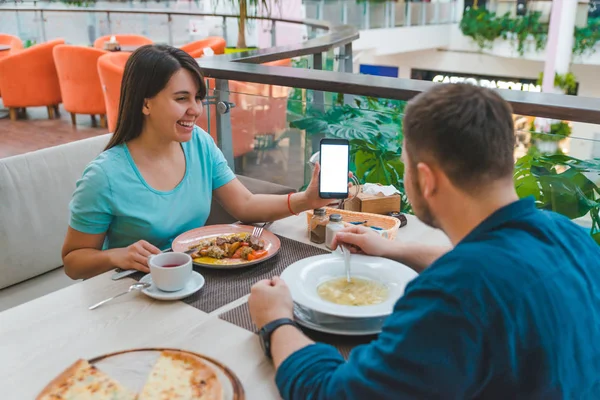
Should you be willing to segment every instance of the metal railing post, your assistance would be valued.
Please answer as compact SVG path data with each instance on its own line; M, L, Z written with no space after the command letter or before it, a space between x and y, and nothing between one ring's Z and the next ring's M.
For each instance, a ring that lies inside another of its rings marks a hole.
M168 35L168 44L172 46L173 45L173 41L172 22L172 15L169 13L167 13L167 17Z
M340 68L341 72L349 73L353 73L353 64L352 45L352 41L341 48L340 49L340 64ZM343 96L344 104L351 104L355 96L344 93Z
M440 4L442 3L435 2L437 3L432 3L434 7L434 15L432 23L437 24L441 23L440 22L439 20L440 12Z
M217 101L218 99L217 110L217 125L217 143L231 169L235 171L234 155L233 150L232 131L231 120L229 110L229 95L228 80L220 79L216 79ZM222 103L224 107L221 111L219 106Z
M110 16L110 12L107 12L106 14L107 22L108 34L112 34L112 28Z
M22 37L24 36L22 31L21 20L20 16L18 11L16 11L16 15L17 31L18 37Z
M421 25L426 25L426 5L430 3L424 3L422 2L420 3L421 7Z
M325 111L324 96L324 92L315 90L313 92L313 107L317 110L323 112ZM312 154L313 154L320 150L320 140L324 135L315 134L311 136L311 142ZM323 55L321 52L313 54L313 69L318 70L322 70L323 66Z
M316 14L317 20L322 20L323 18L323 12L324 4L324 0L321 0L317 5Z
M412 4L410 1L406 1L405 4L405 10L406 8L405 15L405 22L404 26L409 27L411 26L412 22Z
M274 20L272 21L271 22L271 45L272 47L276 47L277 46L276 33L276 21Z
M222 36L226 43L227 43L227 18L228 17L224 16L222 18Z
M342 6L342 24L348 24L348 5L347 1L343 1Z
M323 112L324 108L324 93L321 91L314 91L313 95L313 99L315 107L321 109ZM313 54L313 69L318 70L322 70L323 66L323 56L321 52Z
M364 14L363 12L364 18L364 29L370 29L370 9L369 2L365 2L364 5Z
M387 3L389 6L389 13L390 27L395 27L396 25L395 6L395 2L389 1Z
M41 17L40 20L41 25L42 41L45 42L47 41L45 26L44 12L42 9L40 12Z

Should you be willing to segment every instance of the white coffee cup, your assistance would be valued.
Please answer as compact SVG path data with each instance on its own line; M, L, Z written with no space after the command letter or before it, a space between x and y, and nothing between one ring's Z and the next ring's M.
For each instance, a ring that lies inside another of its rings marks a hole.
M184 288L190 278L192 270L192 258L188 254L176 252L169 252L148 256L148 262L152 278L152 280L158 289L169 292L178 291Z

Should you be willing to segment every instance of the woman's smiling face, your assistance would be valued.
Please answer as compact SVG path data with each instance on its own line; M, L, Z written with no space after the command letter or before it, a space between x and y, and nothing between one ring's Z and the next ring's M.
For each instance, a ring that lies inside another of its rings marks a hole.
M185 142L190 140L194 124L197 118L199 118L203 111L202 101L199 94L199 85L191 72L183 67L173 74L164 89L159 92L155 97L146 100L142 111L145 116L144 121L145 128L158 133L165 138L179 142Z

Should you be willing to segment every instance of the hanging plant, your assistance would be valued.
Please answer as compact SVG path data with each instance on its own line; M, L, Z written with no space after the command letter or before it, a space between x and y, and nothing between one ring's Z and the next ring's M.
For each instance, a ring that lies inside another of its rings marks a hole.
M570 72L565 74L561 74L555 73L554 86L561 89L565 94L575 95L577 88L577 83L576 78L574 74ZM542 85L543 81L544 74L541 72L537 81L537 85Z
M510 18L508 14L503 15L501 22L504 28L502 35L505 40L510 32L516 42L516 49L519 55L523 57L525 50L525 46L529 39L532 38L535 45L535 51L539 51L544 49L547 41L548 25L540 22L540 19L542 15L540 12L531 12L525 15L514 18Z
M73 5L79 7L87 7L92 5L96 3L96 0L58 0L62 3L69 5Z
M501 37L502 33L505 28L502 23L501 19L496 17L496 14L484 9L479 9L474 7L466 10L461 21L459 26L463 35L471 37L476 42L480 49L491 48L494 42L497 38Z
M594 54L596 45L600 40L600 18L589 18L587 26L581 28L575 27L575 35L573 49L573 54L576 56L581 56L587 53L589 55Z
M524 55L526 44L531 37L534 42L536 51L540 51L545 48L548 32L548 24L540 21L542 14L538 12L530 12L525 15L514 18L508 13L501 16L487 10L474 7L466 10L459 25L463 34L472 38L481 50L488 49L492 47L494 41L499 38L515 41L516 50L520 56ZM581 28L577 27L574 30L573 56L578 56L594 54L596 46L600 40L600 18L589 18L586 26Z
M531 140L539 140L547 142L557 142L562 140L570 136L572 132L572 129L569 123L565 121L559 121L554 123L550 124L550 130L546 133L537 131L534 124L532 122L531 129Z

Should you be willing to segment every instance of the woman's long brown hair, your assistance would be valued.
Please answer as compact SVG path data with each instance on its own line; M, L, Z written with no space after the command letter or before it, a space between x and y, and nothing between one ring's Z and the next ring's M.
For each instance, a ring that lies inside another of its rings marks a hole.
M121 89L117 123L115 131L105 149L106 150L129 141L137 137L142 133L143 125L143 115L142 111L145 99L152 98L165 88L172 75L182 68L188 69L196 79L199 87L198 95L203 100L206 96L207 90L201 70L197 63L189 54L175 47L164 45L145 45L136 50L127 61L125 66Z

